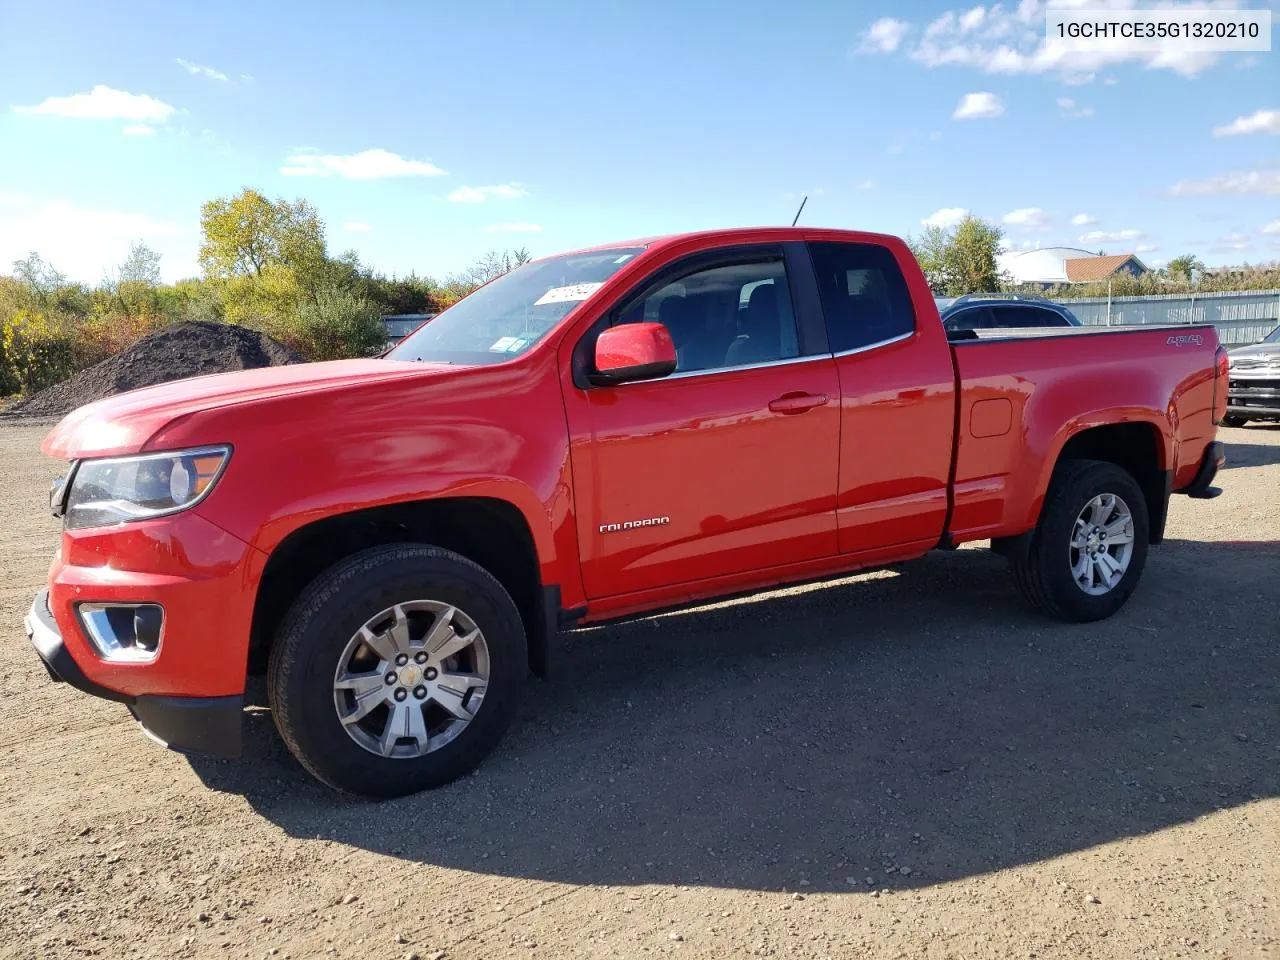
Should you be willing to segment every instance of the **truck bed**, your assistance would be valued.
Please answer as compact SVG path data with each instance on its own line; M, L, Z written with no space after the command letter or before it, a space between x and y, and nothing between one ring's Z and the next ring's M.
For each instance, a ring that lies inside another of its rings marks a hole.
M1204 336L1206 330L1213 331L1212 324L1152 324L1148 325L1118 325L1112 326L1086 325L1078 327L1030 327L948 331L948 341L958 344L973 341L981 341L1089 336L1095 334L1144 333L1184 334Z
M1133 444L1151 450L1175 491L1191 482L1205 449L1214 436L1214 357L1219 343L1212 324L984 330L951 342L959 388L951 531L957 541L998 537L1030 527L1059 451L1069 436L1096 426L1112 425L1128 431ZM1052 349L1038 344L1044 339L1057 339Z

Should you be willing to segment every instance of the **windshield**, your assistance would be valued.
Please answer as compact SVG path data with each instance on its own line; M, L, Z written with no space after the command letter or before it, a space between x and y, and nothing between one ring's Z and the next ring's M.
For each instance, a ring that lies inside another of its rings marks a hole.
M1270 332L1261 342L1268 343L1280 343L1280 326L1278 326Z
M524 353L574 308L596 291L606 280L645 248L636 247L601 250L550 258L527 264L495 279L446 310L386 354L388 359L478 365L499 363Z

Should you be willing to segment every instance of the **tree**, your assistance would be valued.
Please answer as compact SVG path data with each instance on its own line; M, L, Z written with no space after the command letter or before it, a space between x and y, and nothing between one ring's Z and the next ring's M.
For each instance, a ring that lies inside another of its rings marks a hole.
M387 330L376 304L345 289L326 285L317 289L312 296L304 301L293 315L268 328L269 332L304 355L309 360L325 360L369 356L384 348L387 340Z
M945 258L950 239L945 229L935 225L927 226L920 238L909 239L909 246L920 265L932 290L936 293L944 291L947 285Z
M117 270L116 284L140 284L150 287L160 286L161 281L159 265L162 256L140 241L133 244L128 255Z
M326 259L324 228L313 205L302 199L291 202L281 198L274 201L247 187L239 196L215 199L204 204L201 213L202 240L199 253L200 264L207 278L221 280L243 277L260 277L269 267L284 267L293 271L305 285Z
M997 258L1003 233L999 227L972 215L968 215L950 231L936 226L928 226L923 234L909 243L934 294L954 296L977 292L991 292L999 289L1002 280L998 266Z
M66 282L66 276L42 259L38 253L33 251L25 259L13 261L13 276L25 286L30 293L42 307L48 306L50 299Z
M955 296L977 292L992 292L999 289L1001 279L997 259L1003 232L998 226L968 214L956 228L944 256L944 272L947 278L948 294Z
M478 260L459 274L452 280L460 280L475 287L482 285L529 262L531 258L527 248L500 252L491 249Z
M1169 277L1180 278L1190 282L1204 271L1204 264L1199 258L1192 254L1185 254L1170 260L1166 267Z

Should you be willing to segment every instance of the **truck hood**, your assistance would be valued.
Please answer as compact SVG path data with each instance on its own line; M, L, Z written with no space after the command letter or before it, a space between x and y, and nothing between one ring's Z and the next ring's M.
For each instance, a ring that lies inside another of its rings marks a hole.
M184 379L118 394L80 407L64 417L42 443L42 451L49 456L66 460L140 452L157 432L179 418L214 408L397 379L431 377L459 369L448 365L374 359L356 359L260 368Z
M1273 362L1280 361L1280 343L1260 343L1232 349L1227 352L1232 361L1236 361L1247 358L1253 360L1260 360L1265 359Z

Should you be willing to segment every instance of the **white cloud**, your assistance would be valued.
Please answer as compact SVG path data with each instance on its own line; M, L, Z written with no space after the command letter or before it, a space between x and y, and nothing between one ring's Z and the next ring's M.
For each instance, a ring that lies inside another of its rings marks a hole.
M1084 226L1091 225L1098 222L1097 218L1087 213L1078 213L1072 217L1071 221L1072 225L1079 226Z
M1087 232L1079 237L1079 243L1109 243L1126 242L1140 239L1145 236L1141 231L1134 229L1124 229L1116 231L1108 231L1098 230Z
M491 225L485 228L487 233L540 233L543 229L542 225L530 223L503 223Z
M1028 231L1039 232L1048 227L1050 220L1050 216L1046 210L1036 207L1018 208L1004 215L1003 221L1006 225L1015 226Z
M144 137L154 136L155 132L155 128L146 124L132 124L123 128L123 134L127 136Z
M958 25L960 33L968 33L980 27L986 19L986 9L982 6L978 6L971 9L960 16L958 20Z
M1134 247L1134 252L1139 253L1146 253L1154 251L1158 249L1157 245L1149 243L1142 244L1139 244Z
M445 171L427 161L412 160L380 148L373 148L351 155L336 155L300 152L288 157L280 171L284 176L316 176L325 177L335 175L348 179L363 180L395 177L444 175Z
M371 230L371 225L363 221L349 221L342 224L341 229L346 232L366 232Z
M161 123L167 121L175 111L174 107L164 102L145 94L133 94L97 84L89 93L82 93L64 97L50 97L35 106L14 106L14 111L21 114L48 115L79 119L124 120L138 122Z
M969 213L968 209L955 207L953 208L942 208L920 221L925 227L938 227L944 229L949 229L959 224Z
M462 186L449 193L447 199L452 202L465 203L482 203L490 199L516 199L527 195L528 191L519 183L514 181L506 184L476 187Z
M919 41L907 48L908 57L928 67L961 66L992 74L1054 74L1067 83L1088 83L1101 70L1120 63L1136 63L1152 69L1166 69L1191 77L1216 64L1222 54L1180 49L1152 52L1135 50L1136 41L1118 40L1103 50L1078 50L1061 43L1048 41L1045 26L1046 0L1023 0L1015 4L946 11L924 26ZM1103 11L1134 8L1134 0L1074 0L1064 5ZM1234 0L1211 6L1236 7ZM909 31L906 23L900 30L899 41Z
M208 66L191 62L181 58L176 58L174 62L182 67L189 73L193 75L201 75L213 80L225 82L229 79L225 73Z
M34 250L74 280L94 284L125 259L133 242L142 241L162 254L161 268L166 279L174 280L197 273L196 256L198 238L193 228L134 212L82 207L69 200L42 201L17 197L14 204L0 220L0 263L5 267Z
M1061 115L1070 118L1087 118L1093 116L1094 110L1092 107L1080 105L1072 98L1062 97L1056 99Z
M1249 239L1245 233L1233 232L1222 236L1215 243L1211 249L1217 252L1228 252L1244 250L1250 246Z
M1280 134L1280 110L1259 110L1248 116L1239 116L1232 123L1213 129L1213 136L1218 137L1259 133Z
M1266 224L1261 228L1261 232L1265 234L1280 234L1280 219L1277 219Z
M1004 111L1004 107L1000 100L994 93L986 92L964 94L952 115L954 119L993 118L1002 115Z
M1271 195L1280 194L1280 169L1275 170L1258 170L1230 173L1193 181L1181 181L1169 189L1169 193L1176 196L1201 195L1220 195L1235 194L1239 195L1258 194Z
M874 182L870 180L864 180L859 182L855 185L855 189L860 190L871 190L874 186Z
M866 53L891 53L897 50L910 27L907 22L890 17L884 17L874 21L863 35L858 51Z

